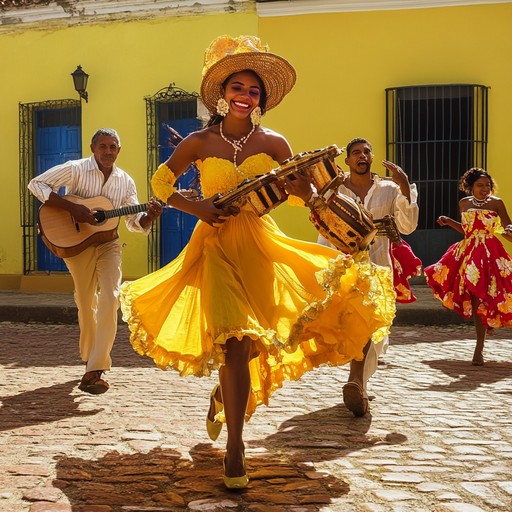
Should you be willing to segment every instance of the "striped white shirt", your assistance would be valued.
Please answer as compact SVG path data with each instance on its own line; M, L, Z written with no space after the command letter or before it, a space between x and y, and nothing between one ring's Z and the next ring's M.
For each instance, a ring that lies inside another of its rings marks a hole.
M28 185L28 189L43 203L47 201L52 191L57 194L63 186L67 195L73 195L85 198L90 198L98 196L103 196L110 200L115 209L127 206L139 204L134 180L124 171L114 164L112 172L106 182L103 174L99 169L93 154L91 157L77 160L71 160L53 167L32 179ZM139 222L144 213L125 217L126 226L131 231L148 233L151 228L143 229Z

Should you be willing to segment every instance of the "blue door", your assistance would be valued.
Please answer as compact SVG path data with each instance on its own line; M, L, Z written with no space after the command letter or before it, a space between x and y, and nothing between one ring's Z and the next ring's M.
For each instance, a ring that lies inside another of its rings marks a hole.
M35 119L36 127L35 154L36 160L36 176L54 166L72 159L81 158L81 130L80 125L55 125L55 120L62 119L68 121L70 117L75 117L80 113L65 112L63 116L61 111L79 111L78 107L69 109L49 110L37 110ZM37 242L37 271L68 271L62 259L52 254L43 243L39 236ZM42 203L36 200L36 211ZM64 190L59 192L65 194Z
M171 208L165 208L161 217L160 228L161 226L160 238L161 242L160 249L160 258L161 266L163 266L176 257L188 242L196 224L198 219L194 216ZM169 142L169 132L165 126L170 126L184 137L190 133L201 128L201 124L199 120L195 118L181 119L160 122L159 138L160 158L160 162L165 162L170 156L174 149ZM195 167L191 166L177 181L176 188L185 189L195 189L199 191L198 176Z

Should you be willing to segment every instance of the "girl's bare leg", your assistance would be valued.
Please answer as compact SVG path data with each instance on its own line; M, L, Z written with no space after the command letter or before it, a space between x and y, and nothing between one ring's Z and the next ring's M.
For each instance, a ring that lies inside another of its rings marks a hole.
M472 360L472 364L475 365L480 366L484 364L483 353L484 346L486 333L486 327L484 327L481 317L477 313L477 301L475 297L472 297L472 301L473 317L476 333L477 340Z
M245 336L242 341L232 338L226 341L225 365L220 368L219 375L225 414L228 438L227 439L225 463L225 476L236 477L245 475L243 432L246 410L250 392L250 380L249 365L251 345L251 339Z

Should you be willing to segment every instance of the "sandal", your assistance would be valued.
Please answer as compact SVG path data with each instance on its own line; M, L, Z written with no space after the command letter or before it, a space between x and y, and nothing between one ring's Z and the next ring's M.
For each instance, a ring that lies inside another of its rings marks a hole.
M369 401L365 394L363 389L358 383L351 381L343 386L343 400L346 407L356 416L364 416L368 412L369 408Z
M102 394L106 392L109 388L109 384L104 380L101 377L103 370L96 370L94 371L89 371L84 374L78 387L80 390L92 394Z

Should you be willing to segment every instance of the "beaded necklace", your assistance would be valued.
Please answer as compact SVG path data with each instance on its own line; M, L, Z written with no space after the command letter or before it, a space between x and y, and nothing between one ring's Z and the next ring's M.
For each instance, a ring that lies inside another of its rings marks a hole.
M220 132L221 138L233 147L234 151L233 161L236 172L241 175L242 174L237 165L237 154L242 151L244 145L245 145L249 138L255 131L256 125L253 125L251 131L245 136L237 140L231 140L226 137L223 132L222 121L219 126L220 126Z
M475 196L471 196L470 199L470 200L474 206L480 208L486 204L491 198L491 196L487 196L486 198L482 200L478 200Z

